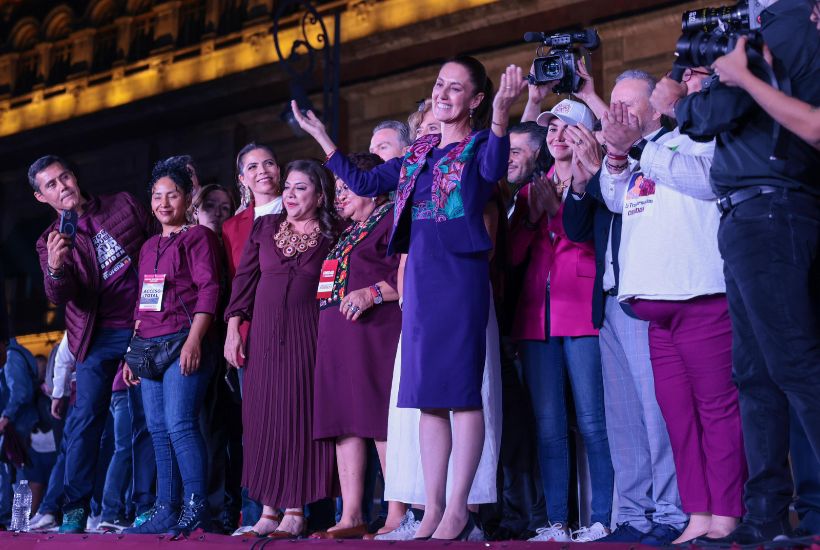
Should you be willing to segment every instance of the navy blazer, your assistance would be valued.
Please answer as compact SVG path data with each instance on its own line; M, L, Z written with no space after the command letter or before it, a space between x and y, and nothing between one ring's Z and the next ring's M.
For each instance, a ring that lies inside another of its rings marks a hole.
M593 286L592 307L592 322L595 328L601 328L603 324L605 299L603 288L603 278L605 271L606 251L612 227L612 255L616 289L619 279L618 253L620 244L622 216L611 212L605 204L600 189L600 169L588 183L583 197L579 199L571 194L564 202L563 223L565 231L570 240L580 242L594 239L596 272Z

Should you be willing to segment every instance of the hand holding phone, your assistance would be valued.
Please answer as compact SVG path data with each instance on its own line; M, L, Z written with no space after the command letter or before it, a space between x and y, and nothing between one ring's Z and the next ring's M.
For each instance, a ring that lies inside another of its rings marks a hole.
M75 239L78 216L77 212L73 210L65 210L61 212L58 230L60 234L70 238L69 248L73 248Z

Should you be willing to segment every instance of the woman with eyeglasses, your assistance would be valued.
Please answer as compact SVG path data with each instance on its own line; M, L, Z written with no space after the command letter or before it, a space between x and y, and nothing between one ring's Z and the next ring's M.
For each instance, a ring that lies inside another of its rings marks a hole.
M401 311L398 305L397 279L398 257L386 255L393 217L392 204L385 196L366 198L354 194L342 180L336 178L337 208L342 218L350 222L326 257L319 289L320 307L316 368L314 379L314 439L334 439L343 503L342 515L338 523L326 531L315 533L313 538L360 538L368 532L362 510L368 439L374 439L382 467L385 472L388 406L393 366L401 324ZM350 161L361 170L369 170L383 162L376 154L349 154Z

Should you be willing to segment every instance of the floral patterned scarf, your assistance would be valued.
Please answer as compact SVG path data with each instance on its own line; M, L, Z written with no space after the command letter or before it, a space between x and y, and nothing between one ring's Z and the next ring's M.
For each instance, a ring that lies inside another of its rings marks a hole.
M339 260L330 297L320 299L320 309L324 309L340 302L347 293L347 285L350 266L350 255L354 248L371 233L373 229L390 210L393 206L392 202L387 202L376 208L366 220L350 224L343 232L336 244L328 254L326 260Z
M464 207L461 192L461 180L465 164L476 154L476 135L475 131L466 137L446 154L433 168L433 181L431 199L435 220L440 222L464 216ZM431 134L416 140L404 157L396 196L394 225L398 223L401 213L413 191L417 178L431 150L441 142L441 134Z

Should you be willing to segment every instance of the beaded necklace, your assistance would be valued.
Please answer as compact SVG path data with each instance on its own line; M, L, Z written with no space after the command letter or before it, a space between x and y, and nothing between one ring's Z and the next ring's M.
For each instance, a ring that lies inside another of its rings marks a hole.
M280 224L278 232L273 236L277 247L281 250L284 256L289 257L293 257L308 250L318 245L320 233L320 228L318 223L310 233L298 233L293 230L289 221L285 220Z

